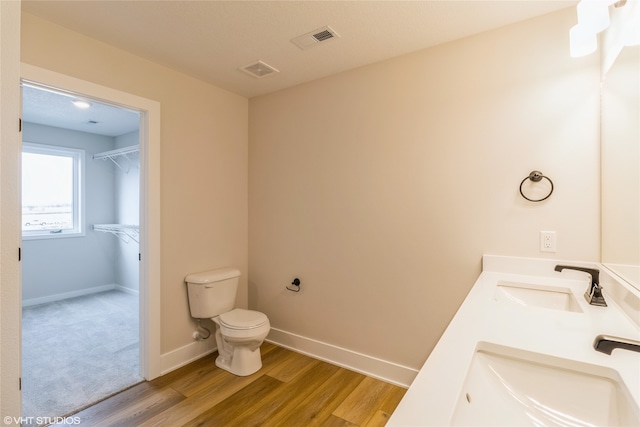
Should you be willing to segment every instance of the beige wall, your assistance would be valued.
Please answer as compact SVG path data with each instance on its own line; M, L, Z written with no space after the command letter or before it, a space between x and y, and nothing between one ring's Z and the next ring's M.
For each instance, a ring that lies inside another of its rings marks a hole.
M482 253L597 261L599 252L598 109L598 58L571 59L568 55L568 30L575 21L575 10L567 10L527 22L337 75L250 101L29 15L23 17L21 61L161 102L162 111L162 271L162 353L190 344L192 327L182 280L187 273L228 265L238 266L243 273L239 303L266 312L274 327L418 369L478 275ZM534 168L552 177L557 189L548 201L534 205L517 194L520 181ZM556 254L538 252L538 231L557 230L558 250ZM284 288L295 276L302 278L302 292L295 295ZM247 272L247 238L252 264ZM249 181L249 206L247 210L247 176Z
M275 328L415 368L420 367L479 274L482 253L531 257L598 261L599 250L598 56L575 59L568 57L568 30L575 22L575 10L571 9L249 100L249 198L250 306L266 313ZM548 201L528 203L518 195L519 182L536 168L552 178L557 189ZM539 252L539 230L556 230L559 248L555 254ZM302 291L295 295L284 288L295 276L302 280Z
M184 277L189 273L227 266L238 267L242 273L237 305L247 307L247 210L248 100L244 98L55 25L28 14L23 14L21 40L21 58L23 62L161 102L161 352L165 353L193 342L191 335L194 330L188 307Z

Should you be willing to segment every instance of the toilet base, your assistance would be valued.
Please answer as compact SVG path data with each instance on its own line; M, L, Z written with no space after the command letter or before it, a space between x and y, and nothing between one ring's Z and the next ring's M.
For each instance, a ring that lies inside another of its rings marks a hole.
M233 353L230 359L220 354L216 359L215 363L218 367L238 376L248 376L260 370L262 366L260 347L252 350L248 346L244 346L235 346Z

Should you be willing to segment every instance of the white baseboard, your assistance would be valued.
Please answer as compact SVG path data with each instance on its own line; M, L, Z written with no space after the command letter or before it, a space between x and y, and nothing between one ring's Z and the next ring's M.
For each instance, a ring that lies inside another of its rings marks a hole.
M117 285L111 284L107 285L83 289L75 291L57 294L44 297L23 300L22 305L24 307L32 306L47 303L91 294L115 289Z
M119 285L115 285L115 289L122 292L137 296L139 296L139 292L137 289L133 289Z
M217 350L215 339L212 333L211 337L206 340L196 341L179 348L163 354L160 357L160 365L161 370L160 375L164 375L170 372L188 364L209 354Z
M274 328L271 329L266 341L277 345L344 368L402 387L408 388L418 373L418 370L336 346ZM188 364L217 350L215 342L212 337L206 340L196 341L189 344L161 355L161 376Z
M274 328L272 328L266 340L272 343L326 362L396 385L407 388L413 381L417 374L418 370L397 364L350 350Z

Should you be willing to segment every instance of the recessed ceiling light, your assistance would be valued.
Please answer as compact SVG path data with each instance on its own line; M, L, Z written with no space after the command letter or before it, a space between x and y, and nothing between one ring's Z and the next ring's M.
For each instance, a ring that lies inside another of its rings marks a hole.
M82 109L86 109L90 107L91 105L89 102L80 100L75 100L71 102L78 108Z

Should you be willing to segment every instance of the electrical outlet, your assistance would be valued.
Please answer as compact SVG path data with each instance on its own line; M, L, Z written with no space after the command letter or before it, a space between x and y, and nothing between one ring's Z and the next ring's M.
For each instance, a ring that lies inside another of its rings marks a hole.
M556 231L540 231L540 252L556 252Z

